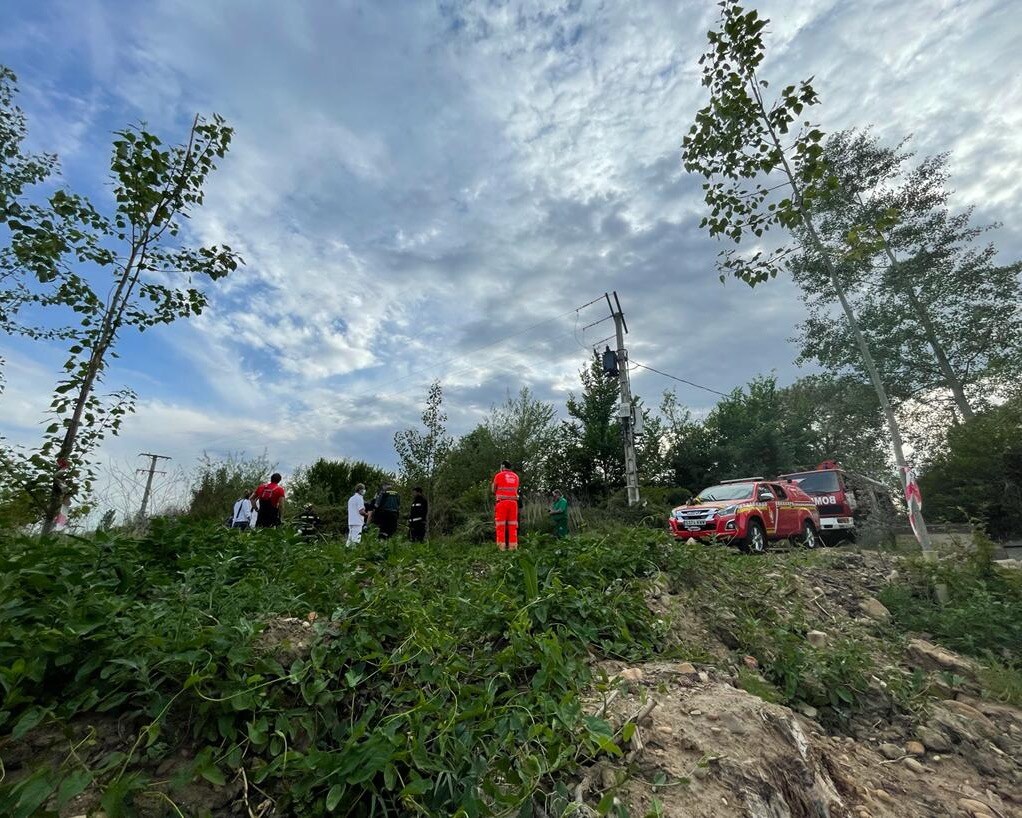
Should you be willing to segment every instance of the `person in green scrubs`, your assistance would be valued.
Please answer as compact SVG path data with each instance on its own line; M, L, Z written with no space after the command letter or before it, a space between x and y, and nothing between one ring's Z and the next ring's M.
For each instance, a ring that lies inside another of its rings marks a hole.
M561 538L568 535L568 502L566 497L564 497L560 491L555 489L553 492L553 502L549 513L554 523L555 529L554 533L557 538Z

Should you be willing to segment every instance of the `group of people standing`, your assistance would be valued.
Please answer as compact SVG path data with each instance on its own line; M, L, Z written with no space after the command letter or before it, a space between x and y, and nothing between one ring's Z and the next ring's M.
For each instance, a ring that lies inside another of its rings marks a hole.
M285 492L284 488L280 484L283 477L278 473L274 473L268 482L260 485L249 494L243 496L234 504L230 527L240 529L277 527L281 524L281 516Z
M365 528L368 524L376 524L381 539L388 539L396 534L400 518L401 496L390 483L384 483L377 494L367 503L365 499L366 485L359 482L347 503L348 545L359 543ZM279 473L274 473L269 480L235 503L229 527L241 529L275 527L280 525L285 492ZM520 477L505 460L492 480L496 542L499 550L517 550L519 521ZM415 486L408 516L408 539L413 542L424 542L427 533L428 502L423 489ZM568 533L568 501L559 490L555 490L549 513L555 527L555 536L564 538ZM299 527L303 534L314 537L319 526L319 518L309 503L298 518Z
M385 483L375 497L367 504L364 498L366 489L364 484L358 483L347 505L348 531L347 543L352 544L359 543L366 524L374 523L378 526L380 539L388 539L396 533L400 516L400 494L389 484ZM409 528L408 539L413 542L423 542L426 537L428 513L428 502L421 487L414 487L408 521Z

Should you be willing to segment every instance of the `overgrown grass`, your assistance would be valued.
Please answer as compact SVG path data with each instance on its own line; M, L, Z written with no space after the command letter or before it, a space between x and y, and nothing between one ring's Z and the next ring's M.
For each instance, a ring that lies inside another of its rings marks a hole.
M667 546L662 537L642 533L556 542L544 538L527 540L518 555L446 541L423 545L369 541L351 551L336 543L303 543L281 531L239 532L164 523L141 540L100 535L94 540L5 539L0 554L1 751L35 727L106 711L136 718L140 739L126 756L122 747L87 759L71 752L57 770L47 765L0 783L0 815L29 816L56 793L63 804L95 780L104 790L103 807L111 817L127 813L136 796L153 790L155 764L187 744L198 752L176 785L198 776L220 785L244 768L249 782L278 794L285 814L491 814L568 796L556 779L598 752L616 752L608 725L583 714L578 695L589 684L589 653L633 659L655 652L658 638L637 581L655 572ZM285 665L256 647L260 623L275 616L303 616L318 611L312 652Z

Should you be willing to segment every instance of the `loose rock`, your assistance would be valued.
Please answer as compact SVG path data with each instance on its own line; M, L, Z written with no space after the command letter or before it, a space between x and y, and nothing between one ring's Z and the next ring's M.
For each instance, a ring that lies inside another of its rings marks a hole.
M824 632L816 630L811 630L806 635L807 640L814 648L821 648L825 646L829 636Z
M689 662L681 662L675 668L676 672L682 675L689 676L696 675L698 670Z
M918 774L922 774L926 772L924 765L914 758L910 757L906 757L902 762L908 769Z
M618 674L620 678L626 681L640 681L643 679L644 673L641 668L625 668Z
M927 749L933 752L950 752L952 748L951 743L944 734L936 730L926 727L920 727L917 731L919 739Z
M916 666L926 670L938 670L951 671L967 677L975 674L975 665L970 661L948 650L921 639L913 639L909 641L906 651L909 661Z
M894 744L888 743L880 744L879 750L882 755L889 760L893 760L901 758L904 754L901 748Z
M808 718L812 719L816 719L818 715L818 710L810 704L803 702L799 702L797 705L797 709Z
M925 754L925 747L921 742L914 740L910 740L905 743L905 753L911 756L921 756Z
M859 609L868 617L876 621L889 621L891 616L889 610L878 600L873 597L869 597L859 602Z
M958 800L958 806L973 815L989 814L990 808L987 804L972 799L963 798Z
M756 658L750 655L745 655L742 660L745 667L751 670L755 670L759 668L759 664Z

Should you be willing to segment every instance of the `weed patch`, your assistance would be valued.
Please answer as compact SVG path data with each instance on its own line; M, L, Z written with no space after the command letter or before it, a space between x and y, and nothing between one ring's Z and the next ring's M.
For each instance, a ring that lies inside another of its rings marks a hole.
M0 785L0 813L27 817L45 802L64 804L89 785L98 786L108 815L127 814L138 797L164 793L173 801L176 788L198 779L223 787L244 772L246 784L272 793L285 814L492 814L556 796L556 781L592 755L614 749L603 721L584 716L578 695L589 683L591 654L633 659L656 651L657 633L641 592L642 579L655 572L665 546L655 534L643 533L555 542L546 538L529 539L517 555L450 542L418 545L368 540L355 550L336 543L306 543L279 531L242 532L160 523L142 540L100 534L93 540L8 538L0 543L0 686L0 752L40 726L66 724L91 713L116 712L137 731L133 746L84 755L70 751L61 765L19 770ZM298 655L261 646L258 636L270 618L308 618L315 611L309 649ZM161 784L154 770L182 746L195 749L176 781Z

